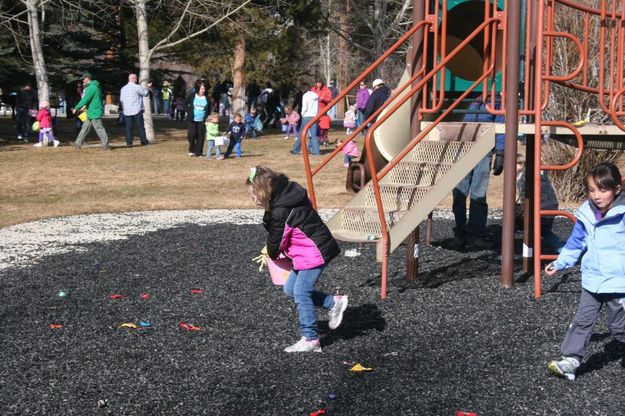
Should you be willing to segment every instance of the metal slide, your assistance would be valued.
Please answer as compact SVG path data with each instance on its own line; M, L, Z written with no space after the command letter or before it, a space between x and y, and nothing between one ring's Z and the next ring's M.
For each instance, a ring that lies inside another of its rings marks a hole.
M396 165L380 182L385 217L389 226L390 244L390 252L394 251L428 215L477 164L485 156L493 149L495 142L495 128L493 124L445 122L439 124ZM377 261L382 261L383 252L381 242L382 232L371 181L357 195L330 220L327 224L335 238L345 241L377 243ZM375 143L378 150L387 161L391 161L406 148L411 139L409 129L410 123L409 100L389 118L374 134ZM404 74L399 84L406 82L408 75Z

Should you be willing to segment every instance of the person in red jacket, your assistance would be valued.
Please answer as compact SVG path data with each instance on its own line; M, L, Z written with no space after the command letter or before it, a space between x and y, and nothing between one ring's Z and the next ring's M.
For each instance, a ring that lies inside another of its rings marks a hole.
M49 143L53 143L54 147L58 147L60 143L54 136L52 130L52 119L51 114L49 108L49 102L45 101L41 101L40 103L38 112L36 116L36 120L39 124L39 138L38 143L34 144L35 147L46 147Z
M319 96L319 113L332 99L332 94L329 88L321 81L317 81L315 85L310 89L314 92Z

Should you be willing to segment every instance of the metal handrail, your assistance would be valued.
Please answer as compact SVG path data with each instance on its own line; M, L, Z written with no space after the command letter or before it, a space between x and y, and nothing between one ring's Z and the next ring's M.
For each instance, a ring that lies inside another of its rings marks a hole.
M388 225L386 221L378 182L409 152L415 147L436 124L450 112L483 81L493 72L495 63L491 62L491 66L483 73L481 77L458 98L436 121L431 124L406 146L404 150L383 168L379 178L372 158L368 159L371 176L373 191L381 227L383 252L382 261L382 272L381 297L385 299L386 293L388 262L389 234ZM365 138L365 149L370 155L373 149L371 141L375 130L382 124L399 108L418 91L439 71L474 38L485 29L494 23L501 22L501 17L491 17L483 22L445 57L403 97L396 103L390 107L388 111L370 127Z
M314 208L316 208L316 197L314 189L314 184L312 178L319 170L317 169L314 174L311 170L310 161L308 154L306 142L309 129L315 123L331 108L346 95L368 75L394 52L401 45L420 28L432 25L432 21L424 20L417 23L396 41L392 46L364 71L347 87L334 99L329 103L314 117L304 126L300 133L301 147L305 168L309 197ZM327 158L327 160L322 162L324 166L328 163L331 158ZM331 155L335 156L337 149Z

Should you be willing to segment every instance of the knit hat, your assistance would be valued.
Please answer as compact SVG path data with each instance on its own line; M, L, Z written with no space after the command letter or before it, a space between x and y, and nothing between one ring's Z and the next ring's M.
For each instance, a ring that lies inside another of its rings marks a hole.
M372 87L375 88L378 86L383 85L384 85L384 81L381 79L375 79L372 84Z

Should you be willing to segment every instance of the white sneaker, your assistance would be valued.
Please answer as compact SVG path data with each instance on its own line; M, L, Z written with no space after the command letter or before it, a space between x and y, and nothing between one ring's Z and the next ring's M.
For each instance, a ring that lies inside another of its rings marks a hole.
M334 298L335 302L333 307L329 312L329 329L333 330L340 326L343 318L343 314L346 309L348 305L348 296L335 296Z
M194 153L190 152L188 154L189 157L193 157L196 155Z
M54 147L58 147L60 145L60 141L59 141L55 139L53 141L53 145Z
M37 147L39 148L42 147L42 143L41 142L37 142L39 143L36 143L32 146Z
M20 141L24 138L20 135L18 135L17 139Z
M303 336L298 342L284 349L284 351L288 353L295 352L322 352L319 339L313 341L309 341Z
M288 140L289 138L289 136L287 136L283 138L285 139L283 140Z
M554 360L548 363L548 370L553 374L557 376L565 378L572 381L575 380L575 373L577 369L580 365L580 362L576 358L572 357L562 357L562 359L558 361Z

